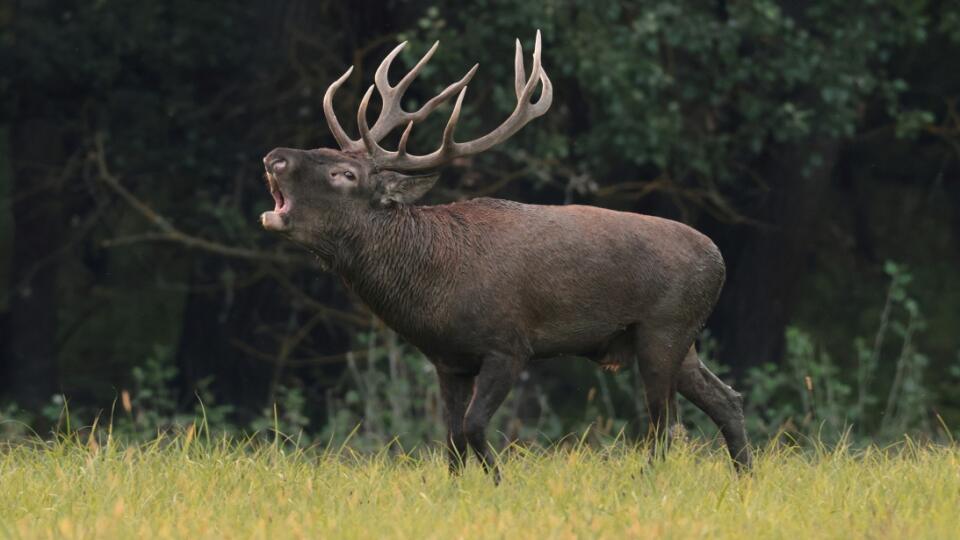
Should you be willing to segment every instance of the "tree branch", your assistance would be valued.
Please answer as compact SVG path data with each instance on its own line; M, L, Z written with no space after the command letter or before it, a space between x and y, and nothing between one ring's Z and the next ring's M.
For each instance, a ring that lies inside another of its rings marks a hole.
M166 219L124 187L118 178L110 172L107 165L102 132L95 137L96 149L92 157L96 160L100 180L118 195L131 207L145 218L158 229L160 233L148 233L109 240L102 242L103 247L111 247L147 241L161 241L178 243L190 248L199 249L227 257L275 262L283 264L304 264L306 260L299 257L229 246L185 233L176 228Z

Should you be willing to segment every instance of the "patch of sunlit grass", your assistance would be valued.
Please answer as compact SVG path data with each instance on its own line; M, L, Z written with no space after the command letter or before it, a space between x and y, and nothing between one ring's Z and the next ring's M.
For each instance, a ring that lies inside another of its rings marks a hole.
M679 538L700 537L848 538L852 537L951 538L960 528L960 450L955 446L923 446L907 441L891 448L854 451L844 446L806 450L779 446L760 451L754 473L738 478L722 452L696 443L677 443L665 461L649 463L646 452L621 443L598 449L579 444L550 450L515 448L503 454L504 482L496 488L473 462L461 478L449 479L441 452L357 454L347 449L295 449L248 440L210 440L190 430L143 445L128 446L77 436L50 443L19 444L0 448L0 538L119 538L148 537L193 538L568 538L601 537Z

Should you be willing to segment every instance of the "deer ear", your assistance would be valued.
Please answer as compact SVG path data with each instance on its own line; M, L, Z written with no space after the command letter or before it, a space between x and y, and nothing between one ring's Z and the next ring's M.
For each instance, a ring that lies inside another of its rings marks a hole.
M433 187L440 174L432 174L415 176L407 175L392 171L385 171L375 175L377 188L374 194L374 204L384 207L412 203L417 200Z

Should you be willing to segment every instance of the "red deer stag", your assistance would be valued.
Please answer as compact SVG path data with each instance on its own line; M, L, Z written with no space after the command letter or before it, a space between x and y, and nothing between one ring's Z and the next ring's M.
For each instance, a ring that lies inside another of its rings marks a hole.
M435 184L438 169L456 158L480 153L505 140L550 108L553 87L541 63L541 39L537 32L530 76L526 77L521 46L517 40L515 62L516 107L507 119L490 133L466 143L453 140L467 86L478 66L412 113L401 108L401 97L436 50L437 44L394 86L388 80L389 67L406 43L394 47L376 70L375 80L361 100L357 117L360 139L351 139L338 122L331 100L352 71L352 67L329 87L322 101L327 122L342 150L274 148L264 159L267 183L277 206L261 216L262 225L306 247L335 272L393 329L422 351L436 367L445 408L451 472L460 471L469 444L486 470L497 471L484 429L530 359L579 354L612 369L635 363L643 379L653 435L665 435L677 420L677 390L701 409L719 426L738 470L751 466L740 395L710 372L699 359L693 344L717 298L726 274L721 254L710 239L684 224L665 219L586 206L539 206L486 198L437 206L416 206L412 204ZM412 127L456 93L457 97L438 150L417 156L406 149ZM383 103L377 121L369 127L366 112L375 87ZM378 144L389 132L405 125L396 150L387 150ZM537 87L543 87L539 98L532 101Z

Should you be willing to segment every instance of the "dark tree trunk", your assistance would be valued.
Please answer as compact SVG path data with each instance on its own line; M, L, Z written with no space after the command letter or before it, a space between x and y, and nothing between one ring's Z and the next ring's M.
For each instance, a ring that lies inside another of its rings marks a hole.
M736 376L741 377L748 368L767 362L779 362L784 352L784 332L793 312L799 292L797 286L802 274L810 268L809 257L813 251L812 240L821 221L820 210L828 193L839 147L838 141L827 140L800 144L772 152L761 168L761 174L771 189L748 214L762 221L760 226L747 225L719 238L727 263L727 282L710 325L721 343L721 362L732 367ZM741 246L738 252L730 248L735 245Z
M12 133L13 174L12 207L14 230L8 329L10 333L6 343L6 367L1 388L17 403L28 410L37 411L58 389L57 349L58 309L58 269L57 252L63 236L60 176L63 172L62 132L56 124L46 119L29 118L16 123Z

